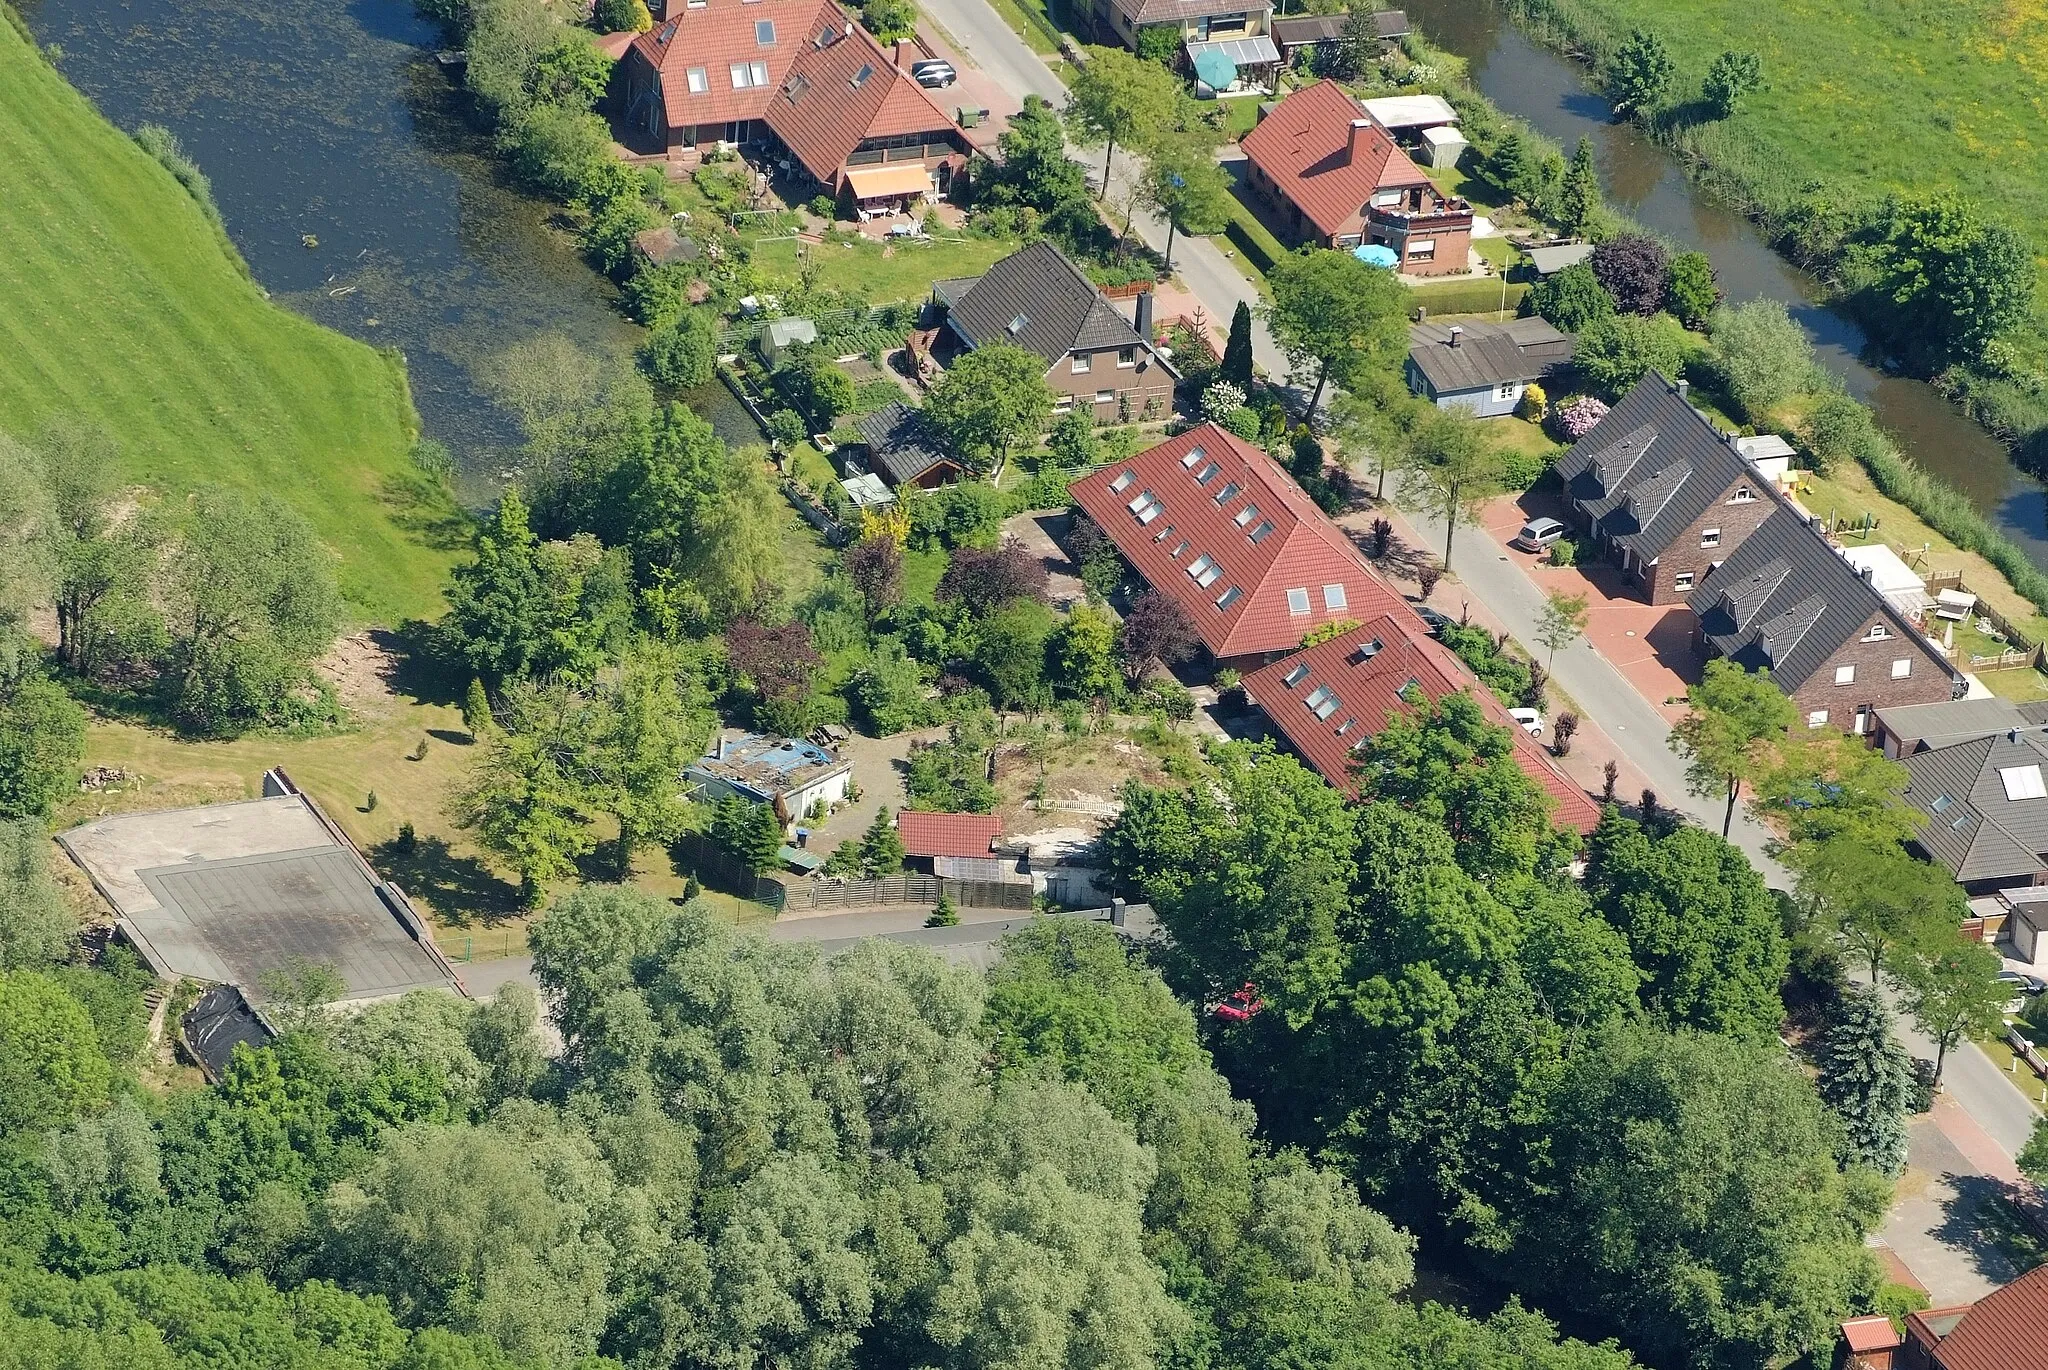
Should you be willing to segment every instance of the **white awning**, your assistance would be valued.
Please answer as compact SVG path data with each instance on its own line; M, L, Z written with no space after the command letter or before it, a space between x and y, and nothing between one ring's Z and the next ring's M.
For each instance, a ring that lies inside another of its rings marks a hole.
M1454 124L1458 122L1458 116L1454 108L1438 95L1418 95L1386 97L1361 101L1362 107L1375 122L1390 130Z
M1188 41L1186 48L1191 62L1210 50L1219 52L1240 68L1277 63L1280 59L1280 53L1270 37L1260 35L1245 38L1211 41Z

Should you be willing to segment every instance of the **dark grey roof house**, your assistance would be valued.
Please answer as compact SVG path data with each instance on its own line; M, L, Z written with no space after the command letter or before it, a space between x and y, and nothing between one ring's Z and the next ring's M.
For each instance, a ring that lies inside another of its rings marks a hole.
M2048 734L2035 726L2011 729L1973 740L1915 753L1903 759L1911 777L1904 798L1925 817L1917 841L1930 858L1951 869L1959 883L1975 893L2048 881L2048 771Z
M1044 379L1059 398L1060 410L1085 405L1101 421L1164 417L1179 375L1153 348L1150 292L1137 296L1135 325L1120 314L1086 275L1051 244L1040 240L999 261L983 277L934 281L934 301L945 311L947 328L968 350L1005 343L1038 355L1048 364Z
M1651 603L1675 602L1694 590L1777 507L1768 484L1735 448L1733 435L1725 435L1689 404L1688 386L1651 372L1553 466L1582 530L1603 554L1619 564Z
M895 402L853 420L866 448L868 468L884 476L892 486L911 486L930 489L960 478L965 468L919 411L901 402Z
M1801 710L1809 727L1834 726L1865 735L1875 729L1878 710L1961 699L1967 683L1914 622L1908 619L1801 516L1772 497L1773 512L1689 597L1703 637L1716 653L1752 670L1765 668Z
M1464 408L1480 418L1511 414L1519 404L1528 383L1541 380L1572 360L1574 341L1542 318L1532 316L1500 325L1476 322L1449 325L1425 322L1411 326L1407 376L1411 390L1443 409Z
M1271 24L1271 34L1284 62L1292 66L1297 52L1303 48L1320 49L1333 46L1340 41L1349 18L1347 12L1323 15L1308 15L1274 19ZM1371 15L1379 39L1384 42L1394 42L1408 35L1412 26L1404 10L1379 10Z
M1876 740L1889 758L1898 759L1920 752L1981 738L2013 728L2030 729L2048 725L2048 701L2021 703L1994 696L1881 709L1878 714Z

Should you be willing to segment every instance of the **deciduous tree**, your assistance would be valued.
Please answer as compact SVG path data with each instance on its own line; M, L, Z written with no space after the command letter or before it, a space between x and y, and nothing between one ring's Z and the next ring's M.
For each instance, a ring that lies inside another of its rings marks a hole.
M1392 273L1369 265L1347 252L1311 248L1281 259L1267 274L1273 298L1267 314L1275 337L1298 374L1313 366L1315 379L1308 406L1313 414L1328 383L1346 384L1355 373L1390 366L1406 349L1407 292Z
M1584 594L1569 594L1559 591L1547 595L1545 607L1539 616L1536 640L1549 651L1552 667L1557 652L1583 636L1588 624L1588 596Z
M1054 396L1044 379L1045 365L1041 357L1009 344L997 343L979 347L958 358L928 393L923 414L958 449L977 458L992 481L999 480L1014 444L1041 431L1050 415Z
M1934 1080L1940 1082L1947 1054L1966 1039L1995 1031L2002 1024L2004 1006L2012 996L2010 989L1996 978L2002 963L1996 951L1979 941L1967 939L1953 926L1927 942L1915 946L1894 966L1905 1010L1937 1047Z
M22 820L0 820L0 971L47 968L63 959L79 924L68 907L49 869L49 840L36 824Z
M1771 409L1787 397L1810 386L1816 371L1813 348L1803 329L1791 318L1783 302L1760 297L1743 305L1716 309L1709 321L1708 330L1716 351L1715 363L1744 416L1755 423L1765 421Z
M1607 83L1617 114L1647 116L1661 101L1670 88L1675 72L1675 64L1661 38L1645 28L1635 28L1629 33L1608 64Z
M972 615L983 616L1017 601L1042 602L1050 578L1043 561L1014 539L1006 539L994 549L962 547L955 550L939 582L935 596L943 603L958 603Z
M1421 416L1410 432L1401 487L1403 497L1428 516L1441 520L1445 526L1444 569L1450 569L1455 528L1462 522L1476 522L1485 503L1505 487L1502 457L1489 433L1472 417L1460 410L1432 410Z
M1690 251L1674 254L1668 263L1664 291L1665 307L1689 329L1702 328L1722 297L1710 259L1704 252Z
M1598 391L1609 399L1618 399L1653 370L1676 379L1697 345L1675 319L1662 315L1646 318L1626 313L1595 321L1580 333L1574 355L1575 364Z
M1721 120L1732 119L1745 96L1763 87L1762 62L1756 53L1727 50L1716 57L1710 66L1703 85L1703 96L1714 117Z
M1145 590L1134 598L1118 633L1117 648L1126 680L1134 686L1158 668L1177 664L1190 658L1200 643L1194 628L1176 602L1155 591Z
M1065 116L1077 139L1092 142L1099 139L1106 143L1103 186L1106 195L1110 186L1111 160L1117 145L1136 146L1149 143L1171 128L1182 90L1173 73L1122 48L1089 47L1088 60L1075 70Z
M1771 678L1768 667L1751 672L1724 658L1709 662L1700 682L1688 688L1689 715L1672 728L1670 746L1688 761L1688 791L1700 797L1725 794L1723 838L1731 831L1733 812L1743 783L1760 777L1772 763L1771 745L1780 742L1797 718L1796 708Z
M1203 140L1178 137L1162 141L1151 150L1144 177L1142 199L1168 221L1169 231L1161 271L1171 274L1173 241L1178 234L1204 236L1220 232L1229 224L1231 191L1228 178L1214 158L1213 149L1203 145Z
M1646 316L1656 313L1663 303L1668 262L1664 247L1654 239L1641 234L1623 233L1605 239L1596 246L1589 261L1593 274L1621 311Z
M1531 308L1564 332L1578 333L1597 320L1611 316L1615 311L1615 301L1587 263L1580 261L1533 285L1528 296Z

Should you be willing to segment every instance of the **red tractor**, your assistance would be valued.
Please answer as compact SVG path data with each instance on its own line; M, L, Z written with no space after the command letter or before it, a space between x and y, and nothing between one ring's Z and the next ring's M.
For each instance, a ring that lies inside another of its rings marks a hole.
M1217 1017L1229 1023L1243 1023L1262 1010L1263 1004L1257 994L1255 983L1248 981L1239 989L1214 1006L1211 1011Z

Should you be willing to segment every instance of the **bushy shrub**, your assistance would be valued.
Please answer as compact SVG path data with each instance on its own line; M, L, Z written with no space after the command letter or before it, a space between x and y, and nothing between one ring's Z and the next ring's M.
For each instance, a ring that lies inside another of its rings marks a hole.
M711 380L716 351L716 338L708 312L701 309L683 309L653 329L642 349L642 360L649 375L660 384L686 390Z
M1590 432L1607 413L1609 406L1601 399L1588 395L1579 395L1570 398L1551 410L1550 426L1555 435L1566 441L1576 442Z
M1223 416L1219 422L1226 430L1249 442L1257 442L1261 435L1261 422L1258 412L1247 406L1239 406Z
M1573 363L1591 384L1608 398L1619 398L1652 371L1676 379L1695 346L1681 325L1668 315L1644 317L1633 314L1620 314L1594 323L1579 335Z
M1546 454L1514 450L1501 452L1501 480L1506 489L1525 490L1538 481L1548 467L1548 458Z
M1525 388L1516 410L1517 416L1529 422L1541 423L1545 418L1548 408L1548 397L1542 385L1531 381Z
M1569 567L1575 565L1578 558L1578 545L1572 538L1561 538L1551 544L1548 554L1549 564L1559 567Z
M1594 274L1591 267L1582 262L1569 267L1536 284L1527 292L1526 303L1529 309L1565 332L1576 333L1595 321L1613 315L1617 303Z

